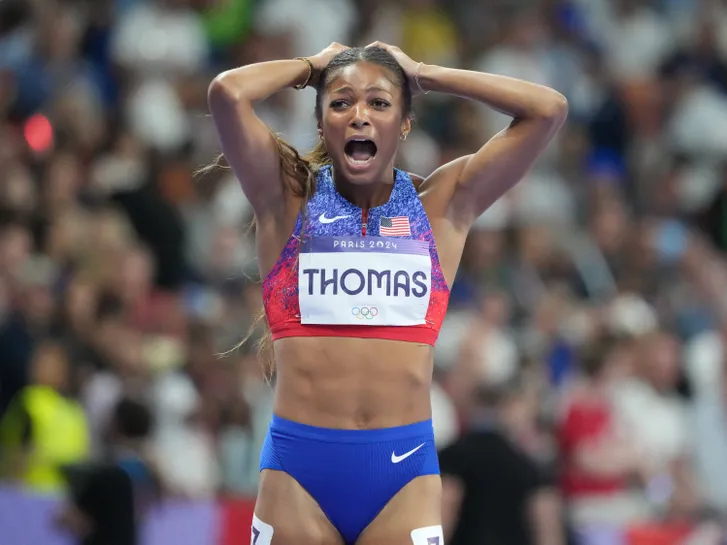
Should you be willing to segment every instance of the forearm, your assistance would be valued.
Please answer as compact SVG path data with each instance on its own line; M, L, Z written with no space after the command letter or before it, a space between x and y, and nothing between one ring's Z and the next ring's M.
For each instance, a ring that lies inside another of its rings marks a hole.
M544 489L537 492L530 500L529 511L533 541L537 545L562 545L566 543L565 534L563 526L562 504L559 493L553 489Z
M218 75L210 86L210 93L214 90L222 91L228 96L236 100L246 100L253 103L264 100L271 95L284 89L297 85L305 83L309 76L309 66L305 62L297 59L280 60L257 63L226 71Z
M418 79L423 89L462 97L480 102L500 112L516 118L537 118L557 116L568 107L566 101L561 94L554 90L544 86L508 77L473 71L448 68L432 65L421 64Z

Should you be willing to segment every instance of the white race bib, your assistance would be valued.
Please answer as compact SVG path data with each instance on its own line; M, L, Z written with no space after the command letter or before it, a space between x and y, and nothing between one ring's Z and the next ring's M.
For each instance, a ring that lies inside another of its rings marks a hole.
M424 241L378 237L322 237L309 240L303 244L299 258L299 301L302 324L396 326L424 325L429 304L431 288L431 261L428 242Z

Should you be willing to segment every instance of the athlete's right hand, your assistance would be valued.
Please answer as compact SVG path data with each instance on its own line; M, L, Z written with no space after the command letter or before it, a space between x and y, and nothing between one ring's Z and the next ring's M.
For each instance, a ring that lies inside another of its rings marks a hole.
M314 86L318 84L318 79L321 73L333 58L340 53L350 48L349 47L336 42L334 42L319 53L307 58L312 63L314 72L310 84Z

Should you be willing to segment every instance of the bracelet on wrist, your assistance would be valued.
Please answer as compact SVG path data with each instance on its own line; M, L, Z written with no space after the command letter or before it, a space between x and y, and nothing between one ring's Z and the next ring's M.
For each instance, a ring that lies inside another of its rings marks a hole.
M425 91L422 87L419 78L421 68L423 63L419 61L419 63L416 70L414 79L417 86L421 93L425 94L425 95L429 93L431 91L427 90Z
M301 84L292 85L294 89L299 90L303 89L308 86L312 77L313 73L313 66L310 60L304 57L296 57L295 60L299 60L304 62L308 67L308 74L306 80Z

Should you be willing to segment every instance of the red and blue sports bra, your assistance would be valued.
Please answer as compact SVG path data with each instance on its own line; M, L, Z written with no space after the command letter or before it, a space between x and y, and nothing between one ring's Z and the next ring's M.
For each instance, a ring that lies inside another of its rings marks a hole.
M267 319L274 339L305 336L336 336L398 340L435 345L447 308L450 291L444 278L429 221L411 178L407 173L396 169L394 186L389 201L384 205L366 210L357 207L342 197L335 188L331 166L319 170L316 191L307 204L305 216L305 236L302 244L303 213L299 214L294 230L276 263L263 282L263 298Z

